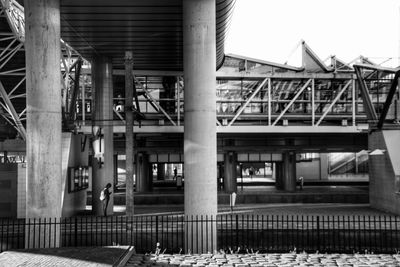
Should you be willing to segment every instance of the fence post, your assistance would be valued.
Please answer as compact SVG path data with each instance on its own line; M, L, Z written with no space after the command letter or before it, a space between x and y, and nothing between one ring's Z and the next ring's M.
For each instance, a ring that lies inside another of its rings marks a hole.
M77 247L78 233L78 219L79 218L75 217L74 228L74 241L75 247Z
M322 250L320 248L320 219L318 215L316 219L317 219L317 249L318 251Z
M238 248L239 246L239 221L238 214L236 214L236 244Z
M158 216L156 216L156 243L160 242L159 241L158 236Z

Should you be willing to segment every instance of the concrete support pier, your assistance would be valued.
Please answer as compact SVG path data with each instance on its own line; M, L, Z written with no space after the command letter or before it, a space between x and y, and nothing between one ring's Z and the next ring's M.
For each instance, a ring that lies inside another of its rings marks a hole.
M228 193L237 192L237 153L231 151L224 154L224 191Z
M138 153L137 155L136 170L136 192L148 192L152 191L151 166L149 162L149 158L148 154L144 153Z
M161 163L157 164L157 180L165 180L165 164Z
M112 71L112 66L111 59L106 57L99 56L94 58L92 65L92 87L94 91L95 98L94 115L95 120L93 122L96 129L96 125L101 129L100 133L104 141L101 145L101 151L104 155L103 162L98 162L97 159L93 159L93 164L92 201L92 213L95 215L103 215L102 204L99 198L101 190L105 187L107 183L113 183L114 179L113 178L113 156L114 152L113 143L113 129L112 125L113 113L113 94ZM113 211L113 194L111 194L107 210L107 215L112 215Z
M283 190L289 192L295 192L296 190L296 181L297 183L296 176L296 155L295 151L289 151L283 153Z
M26 218L37 218L44 217L61 218L61 178L62 174L61 141L62 137L61 130L61 88L60 83L61 79L60 64L60 4L58 0L40 0L36 1L25 1L25 21L26 33L25 40L26 62L27 121L27 185ZM34 241L32 236L27 241L31 247L35 243L37 247L59 247L59 227L53 227L54 234L49 234L41 236L37 235ZM43 228L38 233L47 230ZM40 246L38 242L41 238Z
M215 17L216 11L216 0L184 0L183 5L183 43L185 90L184 98L185 102L185 122L184 141L185 191L184 204L185 214L189 220L198 216L204 220L215 219L217 212L217 178L216 121L216 99L215 84L216 76L215 72L216 64L216 21ZM195 253L203 253L217 249L215 222L205 222L197 223L198 227L188 225L186 237L186 250Z

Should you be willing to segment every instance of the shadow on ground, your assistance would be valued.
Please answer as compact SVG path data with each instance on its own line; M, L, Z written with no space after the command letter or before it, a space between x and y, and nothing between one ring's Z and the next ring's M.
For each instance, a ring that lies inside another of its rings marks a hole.
M35 249L7 251L0 254L0 266L76 266L111 266L118 261L128 248L127 246L122 246L118 247L85 247L63 248Z

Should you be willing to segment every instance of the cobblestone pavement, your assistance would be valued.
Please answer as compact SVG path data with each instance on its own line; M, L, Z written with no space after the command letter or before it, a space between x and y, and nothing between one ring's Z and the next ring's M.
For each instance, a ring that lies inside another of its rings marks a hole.
M219 266L234 267L267 267L282 266L286 267L297 266L338 266L345 267L388 266L400 266L400 255L376 254L313 254L301 253L299 254L291 253L285 254L212 254L190 255L133 255L127 263L126 267L135 266L178 266L182 267L197 266L211 266L215 267Z
M123 254L128 247L122 246L120 247L97 247L83 248L84 247L75 248L39 249L7 251L0 254L0 267L62 267L78 267L82 266L89 267L111 267Z

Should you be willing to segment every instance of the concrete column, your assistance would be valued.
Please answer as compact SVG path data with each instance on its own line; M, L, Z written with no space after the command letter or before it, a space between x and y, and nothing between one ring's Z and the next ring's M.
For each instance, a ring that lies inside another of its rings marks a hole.
M151 168L151 164L149 164L149 156L145 153L142 152L137 154L136 168L136 192L150 192L152 189L152 181L150 173Z
M275 185L276 189L281 190L285 189L284 188L284 182L283 162L275 162L274 164L275 170L274 168L275 176Z
M323 180L327 180L328 178L328 153L320 153L320 179Z
M216 18L216 0L184 0L183 5L183 46L185 90L184 98L185 108L184 155L185 179L185 216L192 216L215 217L217 213L217 179L216 118L216 77L215 73L216 65ZM216 227L207 223L201 223L197 229L189 226L187 234L186 249L194 253L213 251L217 249L216 238Z
M237 154L231 151L224 154L224 191L228 193L237 192Z
M158 163L157 166L157 180L164 180L165 178L165 164L161 163Z
M102 208L102 204L99 198L101 190L109 183L113 184L114 180L113 175L113 157L114 153L113 140L113 129L112 125L113 113L113 94L112 71L112 66L111 59L106 57L99 56L94 58L92 65L92 89L94 92L95 99L94 108L94 125L100 127L102 135L104 139L101 150L104 154L104 162L99 163L95 158L93 165L92 204L92 211L94 215L103 215ZM111 215L113 212L113 198L114 194L111 195L107 211L107 215Z
M27 181L26 218L37 218L44 217L61 218L61 190L62 160L61 155L62 147L61 122L61 99L60 44L60 4L58 0L39 0L37 1L25 1L25 21L26 33L25 40L26 62L27 123ZM59 231L54 226L52 230L43 228L35 230L37 234L34 241L32 235L26 245L39 247L37 240L41 239L40 247L59 247ZM44 236L45 231L47 231L47 236ZM33 229L25 229L29 232Z
M126 141L125 140L126 162L126 215L130 216L134 215L134 181L133 177L134 173L134 145L133 122L134 122L132 109L133 103L133 88L134 84L133 77L133 56L131 51L127 51L125 54L125 107L126 131L125 135Z
M284 152L283 155L283 189L288 192L295 192L296 190L296 154L293 150L288 152Z

